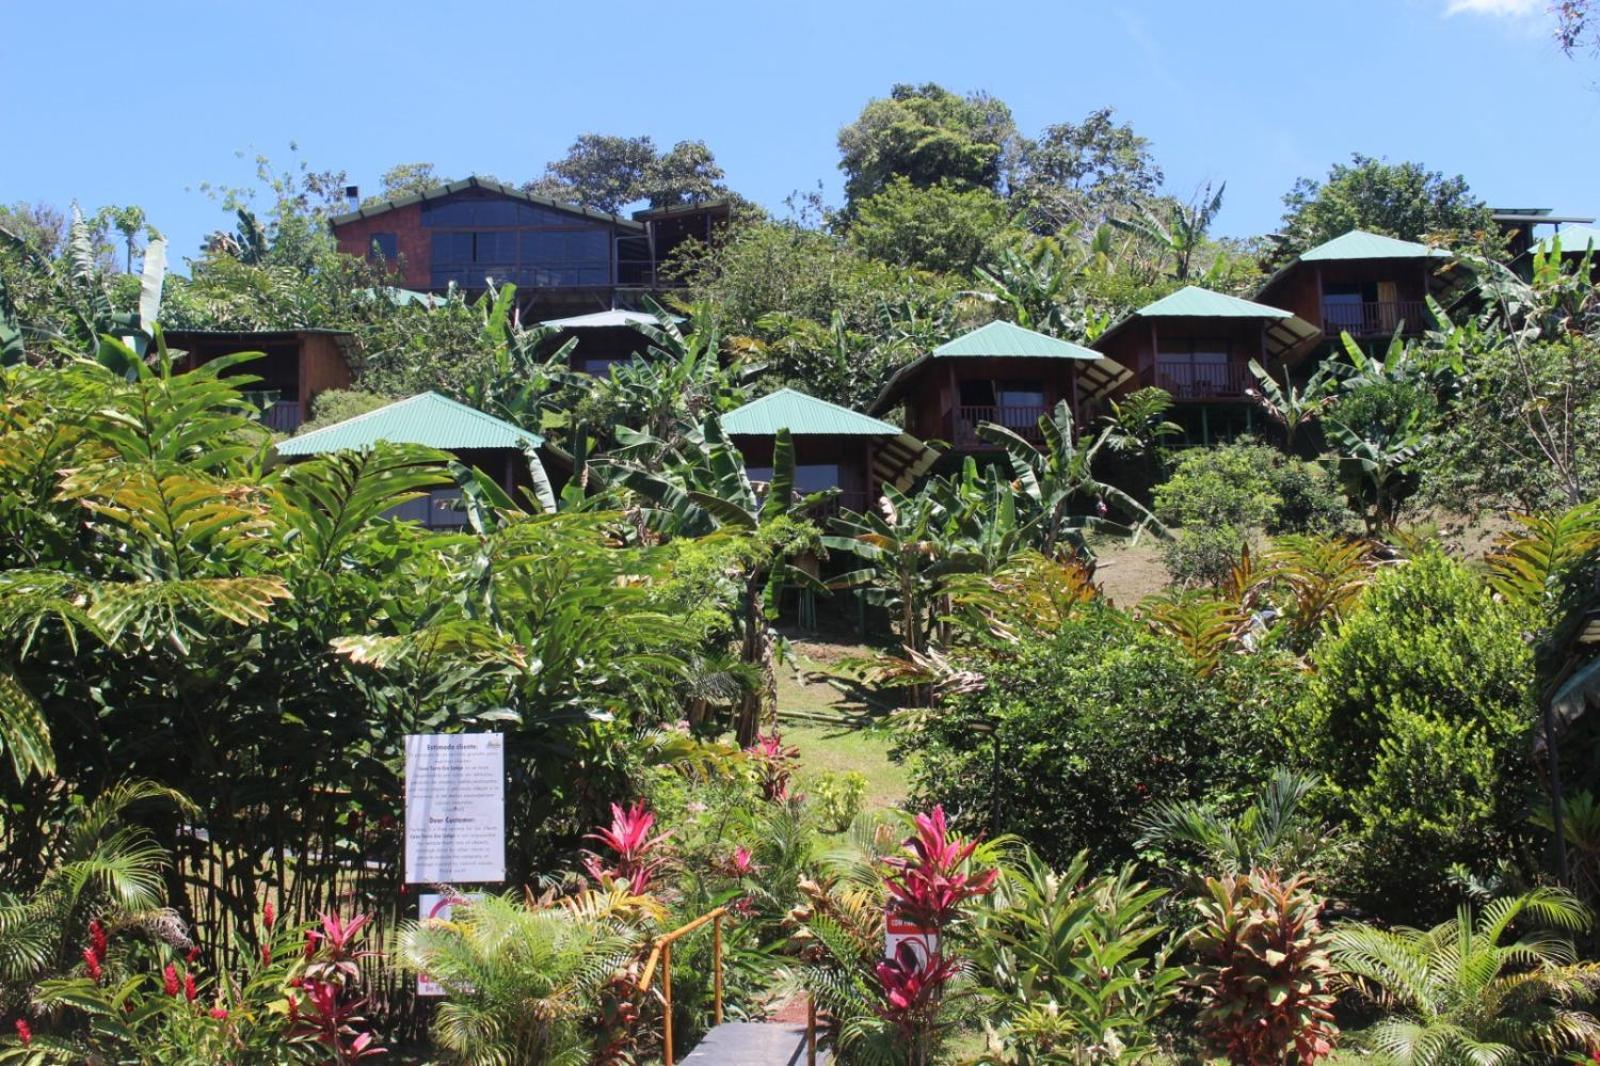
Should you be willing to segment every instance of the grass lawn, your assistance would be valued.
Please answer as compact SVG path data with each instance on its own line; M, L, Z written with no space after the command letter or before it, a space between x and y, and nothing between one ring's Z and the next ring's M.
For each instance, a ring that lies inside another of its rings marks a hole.
M777 676L777 702L780 727L786 743L800 748L802 789L808 775L826 771L837 773L855 770L867 777L866 807L873 810L900 805L907 794L907 769L889 760L892 736L883 722L882 709L868 705L840 661L866 656L871 649L842 640L796 639L793 646L797 670L781 666Z

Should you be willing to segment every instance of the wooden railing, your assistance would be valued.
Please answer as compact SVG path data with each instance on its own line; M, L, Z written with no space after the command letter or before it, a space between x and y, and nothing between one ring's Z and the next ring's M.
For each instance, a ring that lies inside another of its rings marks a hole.
M297 429L303 421L301 407L297 400L283 400L281 391L273 390L249 390L244 392L244 398L260 410L259 421L274 432L289 433Z
M723 1017L723 944L721 920L727 912L726 907L719 907L668 933L656 941L642 971L638 987L641 994L648 994L659 964L661 976L661 993L663 1004L663 1052L665 1066L674 1066L673 1036L673 1007L671 977L672 947L676 941L709 923L713 924L713 990L714 1024L721 1024Z
M1243 397L1250 380L1246 366L1235 363L1198 364L1187 362L1170 362L1158 360L1152 374L1147 372L1145 383L1164 389L1177 400L1196 400Z
M1034 405L961 405L957 410L953 438L958 445L969 447L987 445L976 433L978 424L988 422L1004 426L1030 442L1038 443L1042 438L1038 426L1039 418L1049 413L1047 407Z
M1325 336L1336 339L1343 331L1355 336L1390 335L1403 325L1406 334L1420 333L1428 328L1432 320L1425 303L1421 301L1399 301L1348 303L1326 301L1323 305L1323 324Z

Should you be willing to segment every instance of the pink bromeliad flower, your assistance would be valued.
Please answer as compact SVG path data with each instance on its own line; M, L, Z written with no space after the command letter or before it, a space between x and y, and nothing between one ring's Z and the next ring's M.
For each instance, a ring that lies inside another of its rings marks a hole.
M611 825L600 829L584 838L599 842L611 854L606 856L590 851L584 852L583 863L588 874L597 880L612 879L626 883L633 894L642 895L648 892L652 881L666 860L657 853L670 837L670 833L651 834L656 818L641 799L625 809L617 804L611 804L612 818Z
M752 855L749 849L741 845L736 847L728 863L730 871L736 876L747 876L755 870Z

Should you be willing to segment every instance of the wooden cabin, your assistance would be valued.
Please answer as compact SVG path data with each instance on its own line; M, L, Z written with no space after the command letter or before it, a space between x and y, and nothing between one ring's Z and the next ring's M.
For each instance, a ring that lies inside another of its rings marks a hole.
M543 445L538 435L433 392L426 392L320 429L279 442L275 449L280 457L291 460L344 451L361 451L382 442L422 445L450 453L462 463L484 472L515 498L521 498L520 490L533 484L526 453ZM454 486L434 488L425 496L394 509L388 516L416 521L430 528L454 528L465 524L466 515L452 506L461 494Z
M1425 300L1443 289L1435 274L1436 268L1452 256L1442 249L1362 231L1352 231L1306 251L1279 270L1264 283L1255 297L1259 302L1285 310L1319 328L1322 340L1336 342L1346 332L1356 339L1387 343L1398 328L1406 335L1418 335L1435 325ZM1320 346L1313 344L1297 355L1301 357Z
M1092 346L1129 371L1129 377L1116 389L1120 394L1151 386L1165 389L1175 400L1174 421L1185 427L1191 438L1203 441L1252 428L1253 412L1245 391L1255 384L1248 367L1253 358L1269 369L1280 366L1288 355L1310 348L1322 334L1319 329L1286 310L1191 286L1147 305L1113 325Z
M272 331L167 330L163 335L169 348L184 353L175 364L179 371L193 369L221 356L256 350L265 355L235 367L228 373L253 376L261 379L247 390L262 412L262 422L276 432L291 433L310 418L311 401L324 390L349 387L353 380L348 354L354 336L346 331L314 329Z
M773 472L773 448L778 431L788 429L795 450L795 489L803 495L834 488L840 491L826 509L865 512L875 501L886 483L906 491L937 461L938 453L892 424L786 387L746 404L722 416L722 427L744 457L748 475L753 481L770 482Z
M1506 259L1514 269L1526 277L1531 264L1533 249L1551 234L1538 232L1542 227L1554 226L1554 233L1564 232L1563 226L1588 229L1597 220L1588 216L1559 216L1550 208L1493 208L1491 218L1500 229L1506 251ZM1563 239L1564 250L1568 242Z
M1549 257L1559 248L1563 262L1574 263L1581 261L1586 255L1590 257L1589 273L1591 282L1600 283L1600 228L1581 224L1573 224L1558 229L1555 233L1540 240L1532 247L1541 254ZM1528 258L1528 272L1532 267L1532 254Z
M624 265L618 261L623 239L646 237L646 225L609 213L560 202L475 177L354 209L330 221L341 252L383 262L397 270L396 284L407 289L438 293L453 285L470 294L510 281L518 287L519 307L575 314L612 307Z
M1038 437L1037 422L1060 402L1067 401L1080 421L1090 407L1130 376L1127 371L1098 351L997 320L950 341L899 369L868 409L874 416L904 405L908 432L921 440L945 440L957 454L994 450L994 446L978 437L976 429L983 422L1005 425L1031 441Z
M659 326L659 320L652 314L622 310L609 310L585 315L544 321L541 325L558 330L556 338L550 344L553 349L575 338L578 343L572 354L570 363L571 369L597 376L605 377L613 366L630 361L645 352L650 342L639 326Z

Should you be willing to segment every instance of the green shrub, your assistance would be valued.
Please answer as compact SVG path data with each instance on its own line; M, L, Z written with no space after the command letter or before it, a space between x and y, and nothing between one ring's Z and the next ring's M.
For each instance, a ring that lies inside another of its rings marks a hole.
M301 425L298 432L303 434L359 416L394 402L392 397L355 389L331 389L318 394L312 402L312 418Z
M1346 509L1336 477L1321 465L1286 456L1273 447L1246 441L1205 449L1192 449L1181 454L1169 479L1154 491L1154 512L1165 522L1183 527L1261 529L1271 533L1338 533L1350 526L1354 516Z
M1356 518L1345 504L1345 498L1335 474L1322 464L1280 456L1269 469L1272 485L1281 502L1267 527L1269 534L1336 534L1348 531Z
M1257 539L1246 530L1230 524L1212 526L1199 525L1181 529L1176 536L1162 546L1162 559L1172 582L1180 586L1217 585L1224 581L1240 559L1244 547L1249 545L1254 553L1258 547Z
M1099 607L1061 628L1052 639L1026 641L1002 659L965 663L989 677L985 691L963 698L905 741L914 756L913 785L916 805L943 804L965 827L1018 833L1050 863L1063 866L1086 847L1097 866L1133 858L1138 821L1156 801L1211 798L1233 806L1250 797L1281 759L1280 711L1295 704L1302 676L1276 656L1225 654L1217 669L1202 680L1178 647L1116 611ZM995 740L986 730L998 721L999 771L996 775Z
M815 805L818 818L824 828L832 832L841 832L848 828L863 808L868 782L865 775L857 771L839 772L821 771L808 781L807 788Z
M1436 550L1427 550L1413 562L1381 574L1337 629L1312 650L1314 673L1300 710L1297 734L1304 757L1326 777L1358 840L1351 887L1396 920L1431 915L1451 902L1446 871L1457 862L1479 872L1512 855L1525 833L1526 802L1532 782L1528 743L1534 716L1532 655L1522 635L1529 622L1516 609L1496 600L1478 575Z

